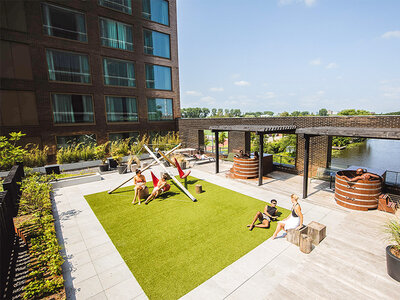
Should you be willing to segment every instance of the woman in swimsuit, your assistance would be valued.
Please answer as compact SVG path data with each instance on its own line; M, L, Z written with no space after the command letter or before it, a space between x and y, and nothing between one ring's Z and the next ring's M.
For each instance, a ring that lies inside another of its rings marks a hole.
M132 202L132 204L135 204L136 202L136 198L140 199L139 200L139 206L141 203L139 193L140 190L144 190L146 187L146 180L144 175L142 175L140 169L136 169L136 174L134 178L135 192L134 198Z
M277 228L272 237L272 239L275 239L280 231L283 230L286 232L289 229L295 229L297 230L301 228L303 223L303 215L301 211L301 208L298 202L299 197L297 195L293 194L291 196L292 205L293 204L291 213L287 218L282 221L278 222Z
M165 190L167 183L168 185L167 180L168 177L165 173L159 181L156 187L155 186L150 196L146 199L145 204L147 205L150 200L154 199L160 195Z

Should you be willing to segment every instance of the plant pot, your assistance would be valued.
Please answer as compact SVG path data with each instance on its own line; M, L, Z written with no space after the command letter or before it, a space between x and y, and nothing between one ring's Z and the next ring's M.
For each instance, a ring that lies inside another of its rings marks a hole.
M397 257L391 253L391 251L392 245L390 245L386 247L386 254L387 268L387 272L389 276L390 276L397 281L399 281L400 283L400 258Z
M119 174L123 174L126 173L127 169L127 166L125 165L118 165L117 168Z
M100 172L105 172L109 170L109 168L108 164L103 164L99 165L99 168Z

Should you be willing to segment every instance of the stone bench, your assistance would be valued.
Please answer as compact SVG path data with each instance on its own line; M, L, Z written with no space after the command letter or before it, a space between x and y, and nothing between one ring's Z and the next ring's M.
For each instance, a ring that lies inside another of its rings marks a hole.
M308 225L308 231L307 235L309 235L312 239L312 241L314 245L318 245L326 236L326 226L320 223L313 221L309 224Z
M286 239L293 244L294 244L297 246L299 246L300 242L300 238L301 234L307 234L308 232L308 228L309 227L305 226L299 230L293 229L288 229L287 232Z

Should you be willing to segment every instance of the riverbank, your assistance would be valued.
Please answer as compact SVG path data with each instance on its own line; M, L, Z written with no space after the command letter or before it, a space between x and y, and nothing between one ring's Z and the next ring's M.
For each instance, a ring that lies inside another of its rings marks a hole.
M332 148L332 157L334 158L338 158L340 157L343 150L356 148L362 146L366 144L366 141L362 141L364 142L359 142L348 144L344 149L338 150Z

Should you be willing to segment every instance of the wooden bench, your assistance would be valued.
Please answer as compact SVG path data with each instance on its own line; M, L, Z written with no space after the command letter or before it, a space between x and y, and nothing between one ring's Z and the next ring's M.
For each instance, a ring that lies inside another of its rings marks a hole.
M308 225L308 231L307 235L309 235L312 239L312 241L314 245L318 245L326 236L326 226L320 223L313 221L309 224Z
M293 229L288 229L287 232L286 239L293 244L294 244L297 246L299 246L300 242L300 238L301 234L307 234L308 232L308 227L306 226L302 226L304 227L299 230Z

